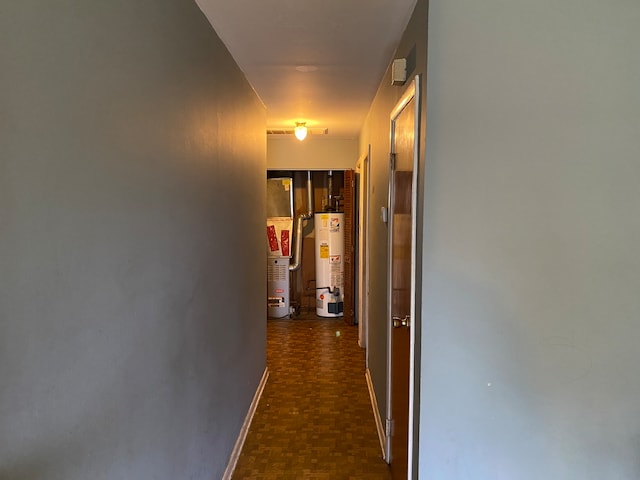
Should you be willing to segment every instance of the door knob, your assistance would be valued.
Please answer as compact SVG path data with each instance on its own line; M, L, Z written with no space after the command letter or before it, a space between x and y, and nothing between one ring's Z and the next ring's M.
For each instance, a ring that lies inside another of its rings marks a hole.
M392 317L393 323L393 327L396 328L405 327L409 327L410 325L410 317L411 316L407 315L403 318L399 317L396 316Z

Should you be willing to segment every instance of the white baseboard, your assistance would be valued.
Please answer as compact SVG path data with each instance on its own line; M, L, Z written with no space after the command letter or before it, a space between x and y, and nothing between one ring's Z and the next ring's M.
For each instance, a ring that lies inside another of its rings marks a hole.
M248 411L231 455L227 466L223 475L222 480L231 480L234 471L243 446L257 407L268 378L269 374L268 368L265 368L264 372Z
M365 371L365 376L372 406L373 412L378 434L382 455L384 459L386 456L385 449L386 441L386 437L385 432L380 414L378 409L378 405L369 369L367 368Z

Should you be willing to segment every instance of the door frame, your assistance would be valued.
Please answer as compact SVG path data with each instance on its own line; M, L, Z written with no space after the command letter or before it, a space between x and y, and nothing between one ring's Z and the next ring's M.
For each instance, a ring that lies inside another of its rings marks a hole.
M359 222L357 228L359 229L358 238L359 243L358 260L358 277L357 294L359 334L359 346L365 349L365 364L367 369L369 365L368 358L368 331L369 309L369 274L370 250L369 245L370 231L369 227L370 221L370 170L371 144L368 145L367 153L362 156L358 162L356 170L360 172L360 183L358 203Z
M414 478L414 443L415 437L414 420L416 387L415 383L416 347L416 297L417 219L418 180L419 178L421 97L420 82L420 75L416 75L410 84L397 102L390 115L390 151L388 207L387 288L387 361L386 412L385 458L389 463L392 455L391 448L392 398L392 302L392 258L391 254L393 227L393 174L391 160L395 152L393 141L395 130L395 120L411 100L414 100L414 140L411 206L412 210L411 235L412 233L411 264L411 300L410 317L412 322L410 334L409 399L408 425L407 466L408 478Z

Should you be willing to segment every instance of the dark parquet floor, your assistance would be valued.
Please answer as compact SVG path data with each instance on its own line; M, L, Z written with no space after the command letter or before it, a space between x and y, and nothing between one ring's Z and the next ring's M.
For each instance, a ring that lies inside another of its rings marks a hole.
M313 314L291 320L268 320L268 333L267 362L270 374L255 414L232 478L236 480L255 479L268 480L311 479L315 480L390 479L389 468L383 460L364 374L365 368L364 350L357 345L357 327L347 325L340 319L320 319Z

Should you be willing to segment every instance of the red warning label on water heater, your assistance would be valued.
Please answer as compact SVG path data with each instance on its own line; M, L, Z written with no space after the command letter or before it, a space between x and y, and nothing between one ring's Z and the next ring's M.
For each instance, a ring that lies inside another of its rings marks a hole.
M270 249L273 253L274 252L279 250L278 240L276 234L275 226L273 225L268 225L267 228L267 232Z
M286 257L290 255L290 247L289 234L289 230L282 230L281 235L281 245L282 255Z

